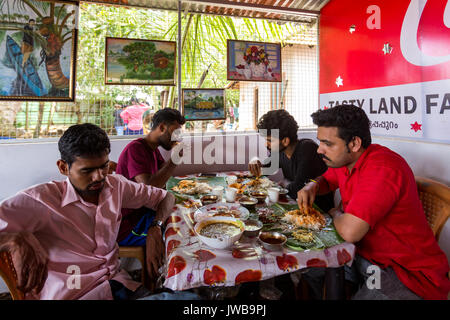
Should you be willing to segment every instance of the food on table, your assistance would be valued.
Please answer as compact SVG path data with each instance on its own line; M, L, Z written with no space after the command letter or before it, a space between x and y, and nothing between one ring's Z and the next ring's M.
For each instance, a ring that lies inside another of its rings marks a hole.
M177 185L172 188L172 190L179 193L192 195L195 194L202 194L210 192L213 188L207 183L203 182L199 182L192 180L181 180Z
M200 199L203 205L207 205L209 204L216 203L218 200L218 196L216 195L208 195L201 197L201 199Z
M232 237L237 235L241 233L241 229L232 223L222 222L218 222L216 223L212 223L205 226L200 230L200 235L210 238L216 239L226 237Z
M236 218L241 218L241 212L238 210L231 210L227 208L227 210L221 210L217 209L217 213L213 213L212 217L213 216L226 216ZM211 211L208 211L209 214L211 214Z
M254 191L250 193L251 196L257 199L259 204L260 204L264 203L267 197L267 193L266 192L258 191Z
M309 208L308 213L302 210L298 209L296 210L288 211L282 219L299 227L307 229L318 230L322 229L326 223L325 217L319 212L313 208Z
M202 204L198 200L190 199L190 198L183 201L183 205L185 208L200 207Z
M229 185L228 186L228 187L237 189L238 190L237 192L238 194L242 194L245 190L245 185L240 183L233 183Z
M245 227L245 231L255 231L262 228L260 227L262 226L254 225L246 225Z
M259 209L258 210L259 220L264 223L272 223L277 221L278 219L276 215L274 214L274 210L270 208L261 208Z
M255 190L266 189L275 185L275 183L269 179L265 177L261 178L257 178L250 181L246 184L248 190Z
M304 229L297 229L299 230L295 230L292 234L293 238L300 241L300 242L309 243L314 241L314 237L312 232Z

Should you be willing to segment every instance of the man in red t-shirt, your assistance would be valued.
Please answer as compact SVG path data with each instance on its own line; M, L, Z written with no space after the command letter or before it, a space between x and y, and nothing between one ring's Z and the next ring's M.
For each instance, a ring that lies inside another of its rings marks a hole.
M318 151L329 168L323 175L308 183L298 193L298 205L305 210L313 203L315 196L335 190L339 187L342 200L342 208L335 208L330 211L336 229L343 239L356 244L357 254L352 269L360 278L360 286L353 299L446 299L450 289L450 282L448 278L449 266L446 256L440 248L427 222L418 194L413 172L403 158L388 148L371 143L370 122L363 110L353 105L342 105L326 110L320 110L312 114L313 122L318 126L317 137L320 142ZM373 276L380 275L380 280L378 284Z
M120 156L117 164L116 173L124 176L128 179L136 182L161 188L164 188L167 181L172 175L176 166L171 159L165 161L157 148L160 146L167 150L171 150L177 143L177 141L172 141L172 134L177 130L185 123L185 119L177 109L166 108L160 110L153 115L151 131L143 138L137 139L131 142L125 147ZM163 228L163 221L154 221L155 213L152 209L142 208L133 210L125 209L122 210L122 220L119 231L117 242L122 246L146 246L147 257L147 261L157 261L156 265L162 263L164 254L164 246L162 239L156 238L154 234L147 235L147 230L152 226L158 226ZM157 274L157 268L154 268L153 274L148 275L153 279Z

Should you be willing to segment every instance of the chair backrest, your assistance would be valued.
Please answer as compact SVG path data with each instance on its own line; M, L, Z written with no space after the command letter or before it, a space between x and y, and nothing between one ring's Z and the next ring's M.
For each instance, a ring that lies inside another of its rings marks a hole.
M434 180L417 176L415 178L418 189L420 199L429 224L432 229L435 236L438 240L441 231L443 227L450 215L450 188L444 184Z
M0 251L0 277L3 279L9 290L13 300L24 300L24 294L17 287L17 276L9 251Z
M108 166L108 174L112 174L116 172L117 164L117 163L111 160L110 159Z

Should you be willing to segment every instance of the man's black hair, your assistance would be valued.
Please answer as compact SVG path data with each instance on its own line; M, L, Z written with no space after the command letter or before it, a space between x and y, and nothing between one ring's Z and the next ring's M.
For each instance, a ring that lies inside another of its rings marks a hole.
M86 123L71 126L64 132L63 136L59 139L58 146L61 155L61 159L65 161L70 167L77 157L89 158L90 157L100 157L106 154L109 154L111 149L109 139L105 131L94 124Z
M153 116L151 129L153 130L157 128L161 123L167 124L169 125L175 122L176 122L181 125L185 124L186 121L184 116L176 109L170 108L165 108L157 111Z
M371 144L370 121L363 109L353 105L338 105L332 108L324 110L320 110L312 114L313 123L319 127L337 127L339 137L344 140L347 144L356 136L361 138L363 148L367 148Z
M299 128L298 125L293 116L283 109L278 110L273 110L268 112L261 117L257 125L257 130L267 130L267 136L272 136L272 130L279 130L279 139L281 140L287 137L289 138L291 143L297 141L297 132Z

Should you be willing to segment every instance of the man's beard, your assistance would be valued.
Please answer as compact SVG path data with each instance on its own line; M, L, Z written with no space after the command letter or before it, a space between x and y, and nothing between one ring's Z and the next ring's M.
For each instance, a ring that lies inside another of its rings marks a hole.
M164 148L164 149L169 151L173 148L174 144L172 143L171 136L167 134L165 134L158 138L158 144Z
M94 196L100 194L104 187L104 185L101 186L101 187L97 189L91 190L89 188L99 183L103 183L104 184L105 180L104 178L103 180L94 182L90 184L83 190L76 187L72 184L74 188L80 195L81 196Z
M286 150L287 148L287 146L282 146L281 149L276 150L274 150L280 154ZM271 148L267 148L269 155L269 157L272 153L273 152Z

